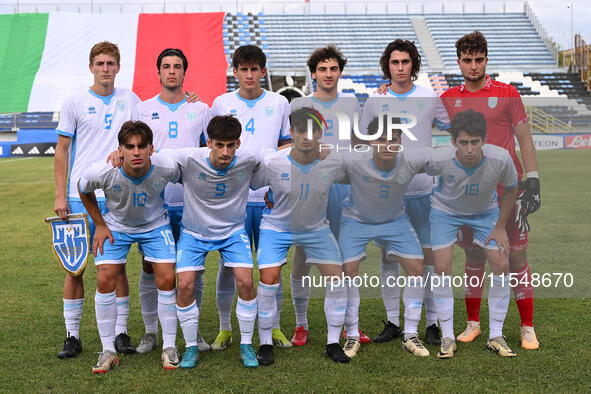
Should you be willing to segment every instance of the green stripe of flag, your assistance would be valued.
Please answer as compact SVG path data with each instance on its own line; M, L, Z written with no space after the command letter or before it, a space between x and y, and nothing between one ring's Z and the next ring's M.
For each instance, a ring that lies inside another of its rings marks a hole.
M10 15L0 15L0 112L25 112L27 108L32 86L41 61L45 42L49 14L12 14Z

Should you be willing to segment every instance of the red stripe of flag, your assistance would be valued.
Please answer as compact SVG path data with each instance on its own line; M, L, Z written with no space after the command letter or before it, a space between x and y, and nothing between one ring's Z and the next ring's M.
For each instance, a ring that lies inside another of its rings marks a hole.
M174 48L181 49L185 54L188 60L188 67L184 82L184 89L196 92L205 103L211 105L215 97L226 92L227 88L226 74L227 64L224 52L223 39L223 23L224 13L189 13L185 14L140 14L139 16L133 91L143 100L153 97L161 90L156 63L158 55L166 48Z

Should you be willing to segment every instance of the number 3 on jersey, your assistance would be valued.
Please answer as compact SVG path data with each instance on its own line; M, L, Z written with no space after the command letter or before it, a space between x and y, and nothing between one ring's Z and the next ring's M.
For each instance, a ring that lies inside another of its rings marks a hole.
M246 125L245 130L251 133L252 134L254 134L255 131L254 118L251 118Z

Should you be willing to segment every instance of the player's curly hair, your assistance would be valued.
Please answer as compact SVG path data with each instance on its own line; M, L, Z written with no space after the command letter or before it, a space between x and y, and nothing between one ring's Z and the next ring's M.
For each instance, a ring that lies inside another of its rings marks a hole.
M368 134L372 135L377 133L379 127L380 117L376 116L370 121L367 127ZM382 134L386 130L386 126L388 121L388 115L381 115L382 119ZM392 123L397 124L401 124L401 119L397 117L392 118ZM402 130L400 129L393 129L392 131L398 134L398 137L401 138Z
M152 146L153 140L153 133L150 127L145 123L141 121L131 121L131 120L123 123L120 130L118 134L118 141L121 146L125 145L130 137L135 135L139 137L142 143L146 143Z
M418 78L418 74L421 66L421 57L413 41L397 39L396 40L388 44L380 59L380 64L384 79L391 80L391 76L389 68L390 57L392 52L396 50L408 53L411 59L412 64L411 73L411 80L414 81Z
M236 49L232 57L232 64L233 68L238 69L240 65L250 65L255 64L259 65L262 70L266 65L266 56L262 50L262 49L254 45L243 45Z
M309 107L302 107L291 112L289 116L291 129L294 131L296 130L301 131L307 131L308 125L308 120L312 118L312 127L313 132L322 132L322 126L325 122L324 118L321 113L314 109Z
M232 115L219 115L213 117L210 121L207 127L207 135L210 140L229 141L234 141L240 139L242 128L240 121Z
M307 65L311 73L315 73L318 65L320 62L332 59L335 59L338 63L341 73L347 63L347 60L342 53L337 47L333 45L328 46L323 48L316 49L310 56L307 61Z
M119 49L117 45L108 41L104 41L96 44L92 47L89 56L89 64L93 64L94 58L100 54L104 54L113 56L116 60L118 66L120 63L120 53Z
M162 59L167 56L175 56L180 57L183 63L183 68L185 72L188 68L188 62L186 57L182 50L174 48L167 48L162 51L159 55L157 59L157 69L160 70L161 62L162 64Z
M479 31L475 31L465 35L459 39L457 41L455 45L458 59L461 57L462 53L466 54L483 53L486 57L488 53L487 41L483 33Z
M486 136L487 127L485 118L483 114L472 109L468 109L468 110L457 113L453 118L449 132L454 140L458 137L460 131L464 131L470 136L476 136L481 137L483 141Z

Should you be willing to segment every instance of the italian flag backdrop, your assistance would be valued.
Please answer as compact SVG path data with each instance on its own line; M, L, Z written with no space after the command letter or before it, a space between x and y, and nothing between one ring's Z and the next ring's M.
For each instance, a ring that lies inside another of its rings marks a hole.
M197 92L203 101L210 105L215 97L226 91L226 73L227 65L223 45L223 13L165 14L105 14L51 13L47 14L22 14L0 15L0 112L59 111L65 98L75 90L88 88L94 81L89 69L89 51L95 43L106 40L118 44L121 54L121 68L114 86L131 89L143 100L155 96L160 89L156 65L157 56L164 49L169 47L182 49L188 60L189 64L183 88Z

